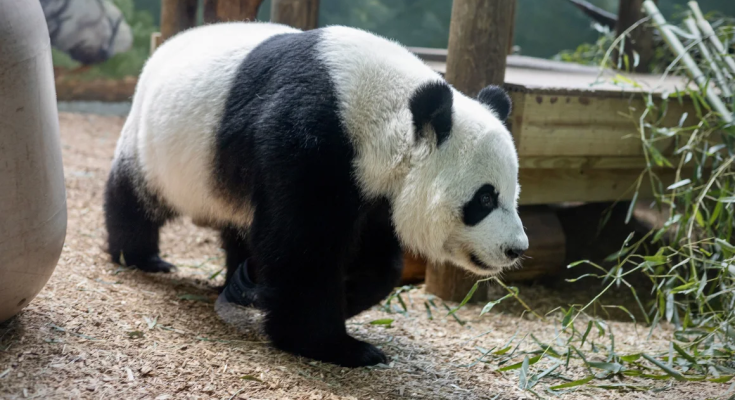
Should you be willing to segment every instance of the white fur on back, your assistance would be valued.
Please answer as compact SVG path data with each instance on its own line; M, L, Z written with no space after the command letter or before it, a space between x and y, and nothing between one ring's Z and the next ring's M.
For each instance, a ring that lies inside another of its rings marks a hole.
M179 212L201 222L249 222L251 211L246 204L234 206L213 193L212 179L214 140L224 105L237 70L248 53L265 39L279 33L299 31L286 26L267 23L225 23L195 28L181 33L165 42L150 58L140 76L134 99L134 106L127 120L115 156L136 154L147 184L162 196L166 202Z

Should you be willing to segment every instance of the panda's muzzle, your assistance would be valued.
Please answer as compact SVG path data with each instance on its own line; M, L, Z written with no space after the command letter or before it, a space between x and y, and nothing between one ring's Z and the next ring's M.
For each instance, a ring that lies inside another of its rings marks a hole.
M477 266L482 269L487 270L494 270L498 268L489 265L480 260L474 253L470 253L470 261Z

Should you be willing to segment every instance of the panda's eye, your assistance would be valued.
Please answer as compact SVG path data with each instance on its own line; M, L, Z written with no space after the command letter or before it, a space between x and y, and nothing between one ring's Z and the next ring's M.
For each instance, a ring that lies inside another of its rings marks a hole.
M494 208L494 202L493 198L490 193L486 193L481 195L480 200L480 204L484 207L490 209Z
M498 206L498 194L492 184L485 184L476 191L472 198L464 206L462 210L463 214L463 222L469 226L473 226L479 223Z

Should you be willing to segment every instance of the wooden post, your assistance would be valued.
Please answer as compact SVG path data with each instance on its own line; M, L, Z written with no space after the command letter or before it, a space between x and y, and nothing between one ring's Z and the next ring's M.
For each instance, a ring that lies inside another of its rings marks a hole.
M626 38L624 52L628 57L630 70L644 73L649 71L649 67L654 55L653 31L650 27L650 23L644 23L630 32L628 37ZM616 28L617 37L621 35L634 24L646 17L642 7L644 0L619 0L619 7ZM634 52L639 55L639 64L634 67ZM625 68L625 64L621 63L621 68Z
M319 0L272 0L271 15L271 21L288 25L299 29L306 30L314 29L318 27Z
M516 0L454 0L452 10L449 33L449 40L446 71L446 79L457 89L470 96L476 96L480 89L490 84L504 84L506 61L513 23L513 8Z
M204 6L203 15L205 23L212 23L232 21L252 21L256 19L259 8L263 0L204 0Z
M490 84L504 84L506 61L512 36L513 20L515 0L454 0L450 24L446 72L445 77L455 88L469 96L474 97L484 87ZM452 265L428 265L426 272L426 291L446 300L453 301L462 301L478 278ZM487 290L482 288L474 293L472 301L484 301L487 297Z
M164 41L177 33L195 26L196 24L196 13L198 4L198 0L161 0L161 19L160 23L161 41Z

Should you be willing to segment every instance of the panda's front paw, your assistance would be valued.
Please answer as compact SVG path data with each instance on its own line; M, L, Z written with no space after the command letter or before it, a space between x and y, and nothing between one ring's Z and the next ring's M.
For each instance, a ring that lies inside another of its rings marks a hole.
M373 345L369 343L361 341L346 335L343 339L327 345L329 346L329 350L324 354L318 355L314 358L318 359L345 367L352 368L368 366L372 366L380 363L387 364L388 360L387 356L380 350Z
M383 364L388 364L388 358L383 352L373 345L369 343L360 341L356 339L351 338L355 343L343 353L343 357L338 364L347 367L356 367L371 366L382 363Z
M176 266L163 260L158 255L154 255L147 258L143 260L136 262L130 266L150 273L167 273L177 270Z

